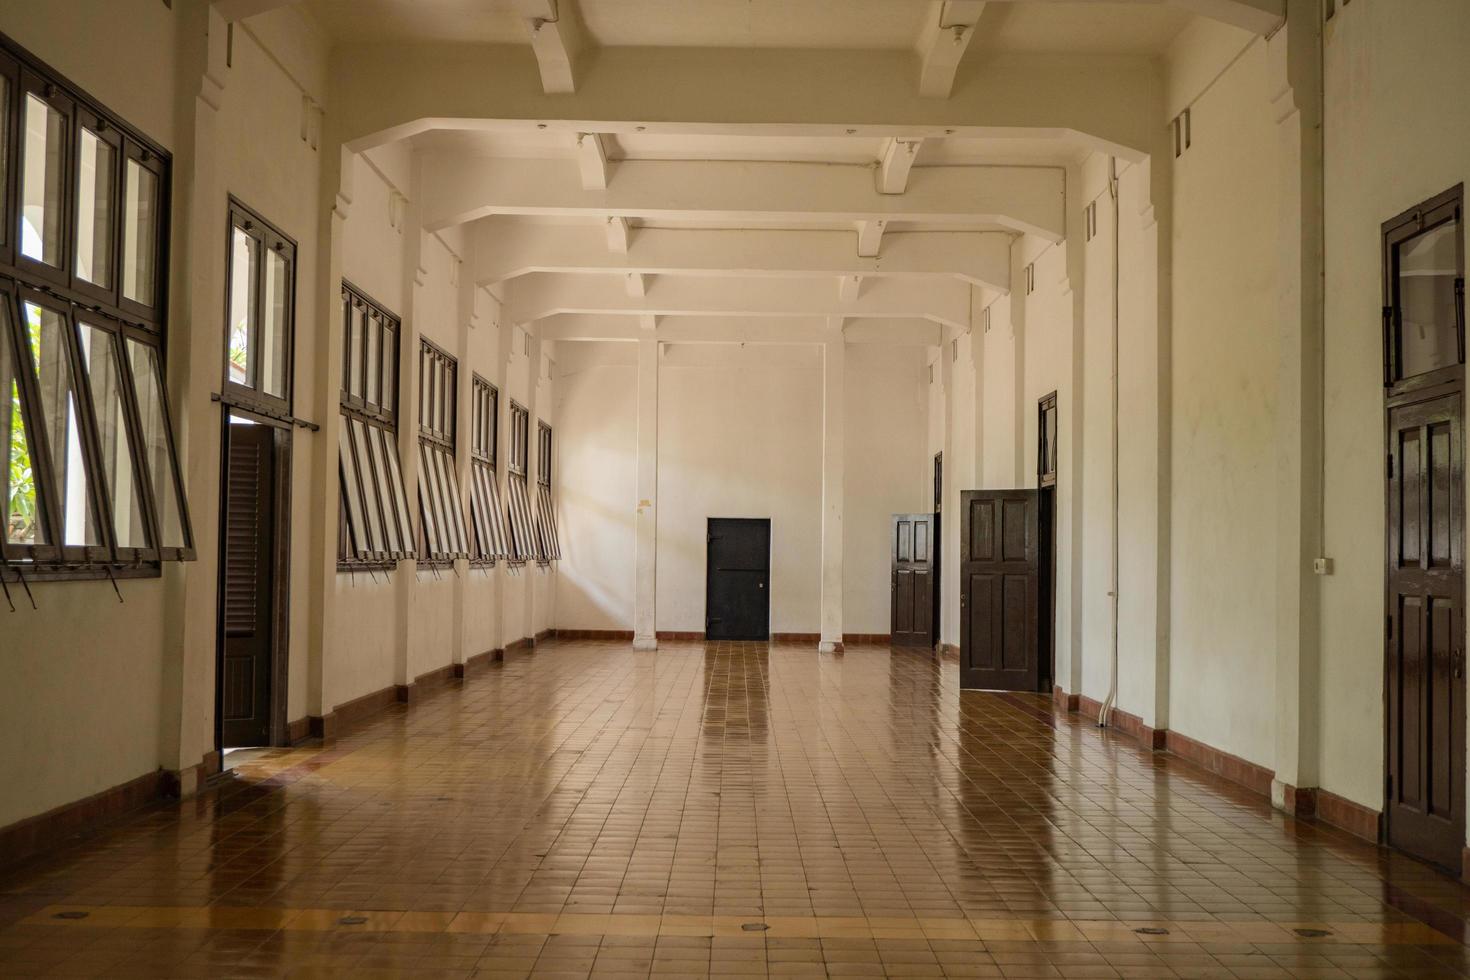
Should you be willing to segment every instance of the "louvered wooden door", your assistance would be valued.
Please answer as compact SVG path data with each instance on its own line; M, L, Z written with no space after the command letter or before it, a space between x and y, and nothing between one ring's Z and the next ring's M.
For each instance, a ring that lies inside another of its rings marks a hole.
M270 744L271 689L273 641L274 492L274 428L266 425L229 424L225 484L221 614L223 638L219 683L219 711L222 748Z

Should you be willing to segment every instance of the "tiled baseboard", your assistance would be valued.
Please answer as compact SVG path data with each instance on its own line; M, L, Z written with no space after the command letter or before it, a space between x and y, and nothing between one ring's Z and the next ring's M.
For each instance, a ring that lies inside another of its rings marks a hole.
M1155 729L1145 724L1139 716L1114 707L1110 714L1111 724L1114 729L1136 739L1153 750L1161 750L1165 748L1166 730ZM1066 710L1075 711L1095 722L1099 716L1102 704L1094 699L1078 695L1066 695L1068 706Z
M891 634L861 633L843 633L843 644L858 645L870 645L887 646L891 644Z
M554 631L556 639L579 640L605 640L627 642L631 642L635 636L632 630L592 629L558 629Z

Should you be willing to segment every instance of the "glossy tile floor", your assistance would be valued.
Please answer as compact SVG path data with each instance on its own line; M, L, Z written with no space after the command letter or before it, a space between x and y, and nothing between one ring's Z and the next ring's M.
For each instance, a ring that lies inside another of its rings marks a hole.
M958 692L956 665L919 653L860 647L832 657L794 646L671 644L649 655L612 642L552 642L326 744L252 753L196 799L154 807L0 879L0 976L27 976L526 976L1459 977L1468 975L1466 889L1426 868L1315 825L1291 821L1233 785L1054 711L1046 698Z

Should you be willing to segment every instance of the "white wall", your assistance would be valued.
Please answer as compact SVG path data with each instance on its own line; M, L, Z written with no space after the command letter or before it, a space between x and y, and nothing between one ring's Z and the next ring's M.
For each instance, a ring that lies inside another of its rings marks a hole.
M1470 7L1459 0L1417 0L1413 3L1342 3L1326 32L1326 388L1325 551L1335 559L1334 575L1321 579L1321 786L1374 809L1383 806L1383 714L1384 458L1382 374L1380 224L1424 200L1470 178L1470 127L1464 126L1463 94L1470 91Z

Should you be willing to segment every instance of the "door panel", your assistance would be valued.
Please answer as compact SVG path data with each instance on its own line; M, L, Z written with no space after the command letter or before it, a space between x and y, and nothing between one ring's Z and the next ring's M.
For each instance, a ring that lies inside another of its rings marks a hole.
M222 653L219 681L221 747L265 745L270 743L271 683L273 661L274 509L274 429L270 426L229 424L225 486L221 602Z
M938 514L904 514L892 516L892 579L891 642L896 645L932 647L935 641L937 561L937 536Z
M961 502L961 687L1000 690L1037 691L1040 683L1040 580L1039 491L964 491Z
M1445 867L1459 869L1464 838L1465 791L1464 562L1463 404L1459 391L1389 409L1390 474L1388 480L1388 613L1387 670L1388 777L1386 818L1390 844Z
M708 526L706 638L713 640L765 640L769 638L769 597L770 521L766 519L709 518Z

